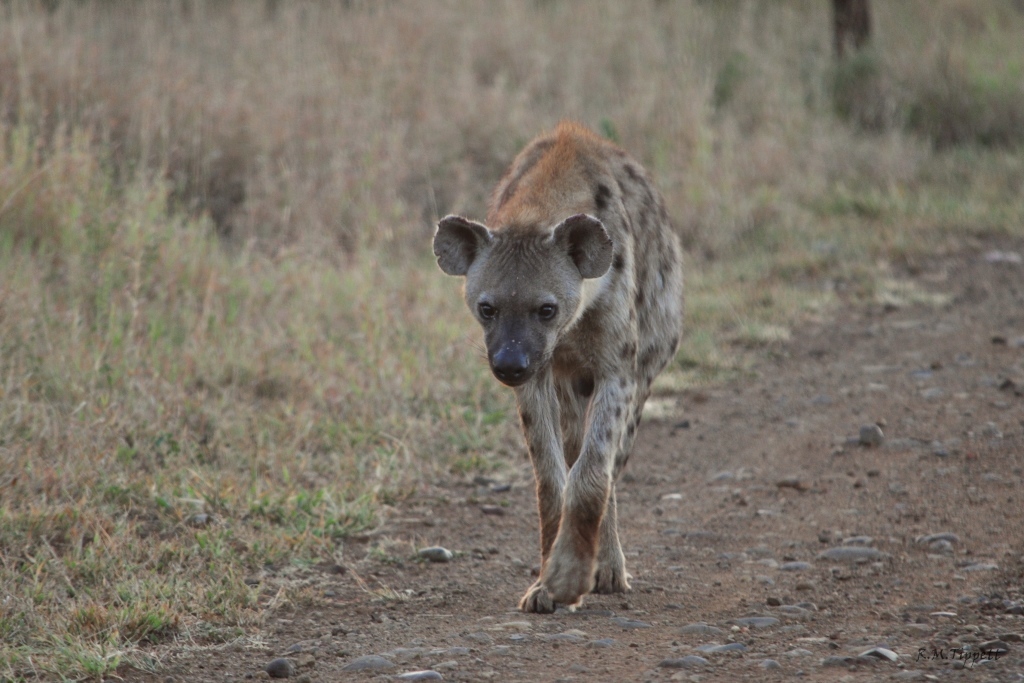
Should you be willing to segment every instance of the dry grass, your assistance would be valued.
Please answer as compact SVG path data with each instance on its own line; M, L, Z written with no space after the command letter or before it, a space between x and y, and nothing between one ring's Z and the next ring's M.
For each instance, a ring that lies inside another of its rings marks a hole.
M828 315L839 299L898 302L929 297L895 280L888 264L912 264L924 254L961 247L973 235L1021 234L1024 218L1024 163L1013 134L1020 113L1023 16L1013 2L878 2L877 41L860 84L877 95L875 108L843 110L842 81L830 61L827 3L493 2L484 14L477 4L189 2L4 4L0 13L0 678L100 678L123 662L152 667L141 645L183 637L202 644L255 635L266 611L289 597L243 579L279 574L296 563L345 560L347 534L376 525L389 506L425 481L503 466L521 453L509 395L488 378L454 282L437 272L427 247L435 217L454 210L481 217L487 192L519 146L564 116L584 120L636 153L660 181L688 249L688 340L660 387L670 392L747 370L750 356L781 345L803 320Z

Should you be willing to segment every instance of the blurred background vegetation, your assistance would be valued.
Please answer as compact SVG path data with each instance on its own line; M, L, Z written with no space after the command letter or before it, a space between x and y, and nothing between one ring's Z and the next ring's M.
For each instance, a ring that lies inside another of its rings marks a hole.
M378 526L394 504L424 485L519 466L522 453L509 394L490 380L455 281L438 272L429 251L434 222L450 211L482 218L488 192L521 145L562 118L578 118L634 153L657 178L687 249L687 342L658 387L666 394L751 371L752 357L778 349L801 322L825 319L845 303L914 300L915 286L898 275L916 269L924 257L1024 234L1024 5L1018 0L896 0L871 3L871 39L837 59L828 0L645 1L311 2L185 0L127 3L9 0L0 4L0 678L101 677L123 664L157 666L145 646L185 636L198 643L253 638L269 608L311 596L260 581L302 564L346 561L346 537Z

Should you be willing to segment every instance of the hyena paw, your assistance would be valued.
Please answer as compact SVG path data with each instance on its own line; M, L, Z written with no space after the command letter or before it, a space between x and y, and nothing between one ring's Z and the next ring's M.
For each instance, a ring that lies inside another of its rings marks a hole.
M581 558L558 556L553 552L544 568L540 581L545 587L553 600L557 603L572 607L578 606L581 602L582 596L592 591L594 577L593 560L587 561Z
M626 571L623 562L618 563L600 564L595 575L595 584L592 592L599 594L606 594L628 592L631 588L628 579L633 578Z
M539 579L527 591L521 599L519 603L519 609L524 612L531 613L553 613L556 605Z

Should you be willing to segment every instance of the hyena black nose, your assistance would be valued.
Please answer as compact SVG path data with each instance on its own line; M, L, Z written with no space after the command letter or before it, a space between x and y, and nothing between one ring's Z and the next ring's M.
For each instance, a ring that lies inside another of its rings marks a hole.
M506 347L496 352L491 360L491 367L494 374L499 380L508 385L513 386L521 384L529 378L529 357L519 349Z

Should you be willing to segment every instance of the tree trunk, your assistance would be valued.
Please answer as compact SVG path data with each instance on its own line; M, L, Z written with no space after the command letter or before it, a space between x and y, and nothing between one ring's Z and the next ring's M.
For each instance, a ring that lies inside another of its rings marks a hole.
M851 52L855 52L863 48L870 41L871 31L870 0L832 0L834 48L837 60L843 61L848 49L852 47Z

